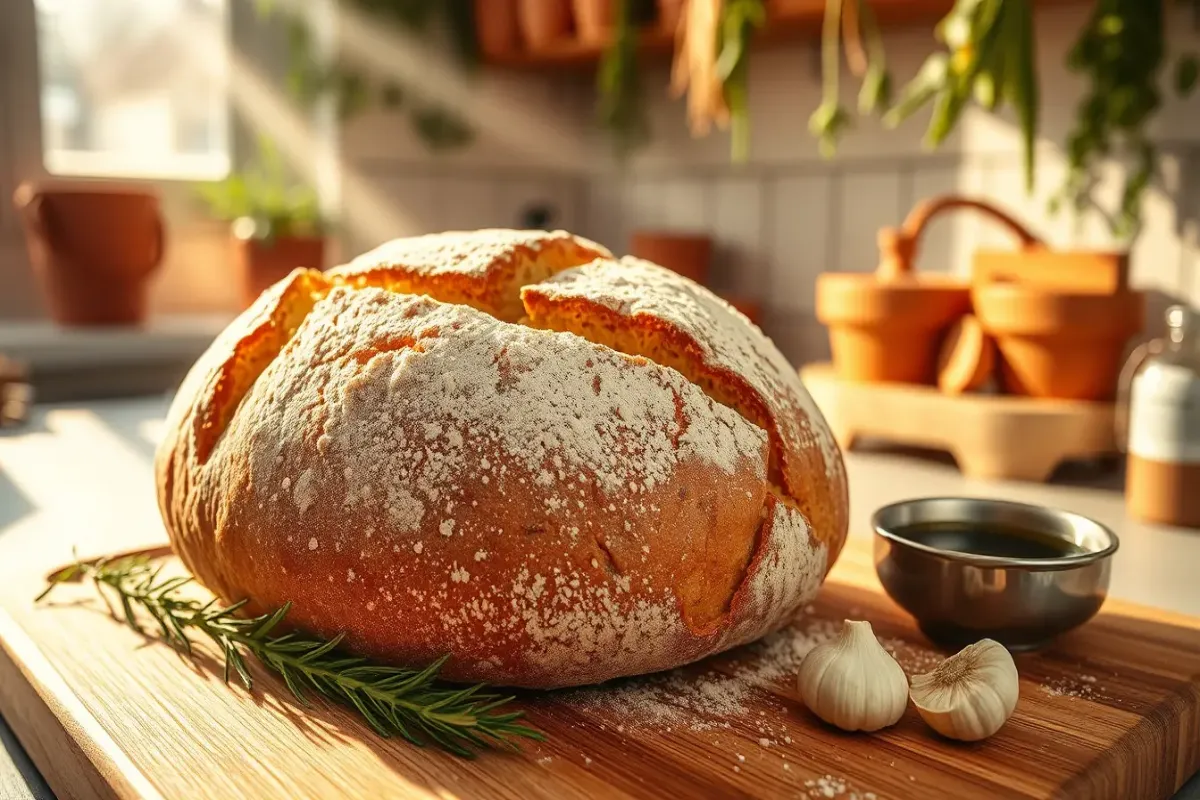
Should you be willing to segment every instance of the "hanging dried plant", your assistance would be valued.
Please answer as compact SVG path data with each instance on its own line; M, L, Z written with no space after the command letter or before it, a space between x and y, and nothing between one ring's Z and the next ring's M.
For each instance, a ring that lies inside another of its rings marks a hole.
M682 13L682 22L678 30L671 79L671 89L676 98L686 94L688 124L693 136L703 136L709 133L714 123L721 127L728 125L729 113L717 67L719 41L718 34L724 0L686 0Z
M734 162L743 160L748 156L749 140L748 74L749 41L754 30L765 25L766 13L763 0L686 0L677 36L671 86L675 96L687 95L688 123L693 136L707 136L714 124L721 129L732 128L732 155Z

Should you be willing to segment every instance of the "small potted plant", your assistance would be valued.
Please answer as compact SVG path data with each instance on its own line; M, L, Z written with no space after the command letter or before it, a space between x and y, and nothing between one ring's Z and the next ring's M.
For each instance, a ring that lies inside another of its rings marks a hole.
M248 306L266 289L297 267L323 268L327 230L315 192L309 187L290 179L274 147L268 142L261 142L257 161L245 170L233 173L221 182L199 186L198 191L214 217L230 223L235 262L241 278L243 299Z

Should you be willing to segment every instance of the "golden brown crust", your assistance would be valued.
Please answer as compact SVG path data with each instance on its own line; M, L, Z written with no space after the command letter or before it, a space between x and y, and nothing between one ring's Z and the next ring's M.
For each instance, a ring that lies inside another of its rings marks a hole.
M531 325L569 331L628 353L642 355L679 371L718 401L735 409L770 434L772 478L813 524L815 535L831 549L830 567L843 545L848 531L848 498L844 464L828 427L794 371L766 336L733 307L695 283L659 266L628 257L620 262L602 259L524 288L521 294Z
M344 631L352 648L398 663L423 664L449 652L448 677L534 687L573 685L672 667L756 638L784 624L820 585L831 552L768 480L768 435L670 368L574 336L504 322L470 308L374 288L340 270L326 277L300 270L262 297L197 363L172 407L157 461L160 507L177 553L203 583L230 601L249 597L255 610L293 602L293 622L324 636ZM487 270L466 279L487 284Z
M507 321L517 321L523 312L519 296L520 287L543 279L559 271L611 255L603 246L566 232L485 230L470 232L447 232L394 240L356 258L350 264L333 269L330 274L344 279L352 285L377 287L403 293L426 294L446 302L465 304Z

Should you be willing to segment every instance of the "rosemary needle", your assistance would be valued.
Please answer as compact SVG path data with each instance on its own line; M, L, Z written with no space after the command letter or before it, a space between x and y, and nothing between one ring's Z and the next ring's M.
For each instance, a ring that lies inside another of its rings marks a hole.
M308 707L310 695L319 695L355 709L380 736L399 735L419 746L431 741L458 756L471 757L480 749L498 746L516 748L515 738L544 739L542 733L519 722L522 712L499 710L513 698L493 693L485 685L453 686L437 679L446 656L421 670L382 665L339 651L342 635L325 641L298 633L271 635L290 611L290 602L272 613L256 617L237 616L246 601L223 607L214 599L206 603L179 594L191 577L160 578L160 571L144 555L90 563L79 561L54 575L37 600L42 600L60 583L81 578L92 580L113 617L142 633L145 617L139 618L138 609L155 622L162 639L189 656L193 644L188 631L200 632L218 646L224 655L224 679L228 682L232 671L249 691L254 685L243 654L246 650L282 678L292 696ZM111 602L109 594L115 595L119 608Z

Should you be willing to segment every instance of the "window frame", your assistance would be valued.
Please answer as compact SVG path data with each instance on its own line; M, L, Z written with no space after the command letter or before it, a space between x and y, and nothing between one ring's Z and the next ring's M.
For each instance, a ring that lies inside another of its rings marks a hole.
M97 181L144 185L158 192L174 238L224 239L228 234L226 225L215 220L195 201L194 188L198 180L185 177L141 177L94 174L56 175L47 169L43 153L40 68L38 57L35 0L0 0L0 290L7 284L37 292L27 277L31 268L22 224L12 201L17 187L26 181L58 180L83 183ZM43 318L46 310L40 297L12 297L7 307L28 309L27 315L18 312L17 321ZM237 169L247 150L234 134L232 110L226 123L230 126L229 149L229 170ZM227 24L230 47L238 47L237 9L245 3L228 0ZM5 313L0 313L0 324L9 320Z
M69 181L105 180L149 184L169 195L176 195L184 188L204 180L218 180L225 176L209 171L203 176L166 176L100 169L55 173L48 170L44 153L41 108L41 83L38 50L35 0L6 0L0 3L0 74L6 78L0 81L0 189L4 208L0 210L0 231L21 232L11 202L12 194L21 182L28 180L59 179ZM225 123L229 129L227 174L239 165L242 148L233 133L232 107ZM237 0L227 0L226 23L231 48L235 46Z
M211 242L228 238L228 225L212 218L193 190L198 180L185 177L110 175L56 175L48 171L43 157L40 72L38 56L35 0L0 0L0 289L11 283L23 295L30 266L21 222L12 203L13 193L22 181L59 180L83 183L93 179L152 187L159 195L172 239ZM282 88L290 62L283 30L261 16L252 2L226 0L227 41L232 59L244 61ZM257 156L257 141L245 128L246 120L239 115L235 96L228 95L228 169L242 169ZM332 100L324 99L311 111L324 148L318 156L325 161L340 149L340 127ZM326 28L336 23L336 0L307 0L301 8ZM319 193L337 203L342 179L339 169L328 169L314 183ZM34 318L45 315L38 298L13 296L8 304L0 302L0 323L12 309L27 309ZM186 260L186 251L170 247L167 256ZM333 47L332 40L323 46Z
M0 189L3 209L0 213L0 230L20 236L18 220L11 202L12 196L21 180L47 177L41 156L41 127L39 91L40 83L37 54L34 0L16 0L0 4L0 77L0 123L4 128L0 141L8 146L3 152L4 163L0 168Z

